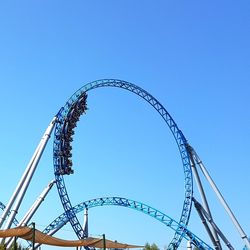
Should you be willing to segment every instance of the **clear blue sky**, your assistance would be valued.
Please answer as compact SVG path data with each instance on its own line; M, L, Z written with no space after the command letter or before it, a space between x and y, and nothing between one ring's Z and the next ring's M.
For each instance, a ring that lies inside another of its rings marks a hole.
M0 6L0 70L1 140L0 144L1 190L0 201L6 204L49 122L59 109L76 90L88 82L104 78L115 78L125 80L138 85L149 92L161 102L172 116L190 143L195 148L231 207L246 233L250 234L249 194L250 172L249 158L250 114L249 108L250 88L250 2L246 0L238 1L110 1L27 1L1 1ZM92 198L104 196L121 196L140 201L159 209L177 220L180 216L184 194L183 172L177 147L167 127L159 115L146 103L134 95L122 90L106 88L90 91L88 101L89 111L82 117L76 130L73 152L75 174L66 178L67 187L73 205ZM89 210L89 232L94 236L105 233L108 238L135 244L156 243L162 249L167 245L173 234L171 230L145 215L127 209L106 207ZM53 177L52 144L50 140L17 217L20 219L42 190ZM243 242L209 187L205 184L215 221L237 249L242 249ZM53 189L33 219L41 230L63 211L56 189ZM190 221L190 229L210 244L194 209ZM75 238L69 225L56 236ZM195 187L195 197L200 197ZM184 241L180 247L186 247ZM54 249L48 246L43 249Z

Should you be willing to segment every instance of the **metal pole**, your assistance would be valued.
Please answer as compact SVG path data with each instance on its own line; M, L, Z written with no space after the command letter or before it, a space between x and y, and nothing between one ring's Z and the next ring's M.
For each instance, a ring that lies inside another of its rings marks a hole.
M106 245L105 234L103 234L103 249L106 250Z
M14 247L13 245L14 250L17 250L17 237L15 235L14 240ZM8 249L7 247L6 249Z
M22 220L21 220L19 224L24 226L28 224L30 220L33 216L39 207L46 197L49 192L53 186L55 182L55 180L54 180L50 182L42 192L35 202L34 203L31 208L26 214Z
M192 246L190 241L187 241L187 250L192 250Z
M229 249L232 250L234 250L233 246L231 244L224 235L215 223L212 218L211 219L208 213L207 213L200 203L193 198L195 205L195 206L197 209L198 210L203 214L201 215L204 215L209 222L216 231L221 238Z
M41 145L41 140L37 147L32 157L23 174L14 192L11 197L2 214L0 220L0 228L1 228L15 200L17 196L20 191L23 184L29 172L34 160Z
M35 250L35 224L33 221L32 226L32 250Z
M84 211L84 224L83 229L85 233L86 237L88 237L88 208L85 208Z
M196 204L199 203L195 201L197 200L193 200L194 202L195 207L202 222L212 242L215 247L216 245L216 243L211 231L204 216L201 211L199 206Z
M55 180L54 180L50 182L37 199L33 204L31 207L20 222L19 222L17 226L26 226L29 222L32 217L39 207L40 205L44 200L46 196L53 186L53 185L55 182ZM6 242L7 248L11 247L11 245L13 242L13 237Z
M212 219L212 216L208 203L203 187L197 170L194 159L193 153L193 149L188 143L187 146L190 157L192 171L195 178L198 189L202 200L203 205L205 209ZM212 235L208 226L203 223L208 233L210 238L214 245L215 249L221 250L222 249L218 235L212 226Z
M44 135L41 140L41 146L40 146L32 164L21 189L18 196L14 207L8 219L4 228L5 229L6 229L10 228L13 221L17 213L22 201L25 194L32 178L44 150L50 137L52 131L54 127L57 117L54 117L46 130Z
M246 247L250 250L250 242L247 236L240 225L235 216L229 207L227 203L217 187L215 183L209 174L199 157L195 151L193 149L193 151L197 164L200 166L201 170L218 198L225 210L228 214L233 223L237 229L241 237L244 241L246 245Z

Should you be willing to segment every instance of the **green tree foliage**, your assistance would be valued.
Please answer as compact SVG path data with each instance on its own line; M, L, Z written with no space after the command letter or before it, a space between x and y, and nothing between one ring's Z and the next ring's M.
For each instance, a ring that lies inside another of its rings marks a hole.
M0 244L0 250L5 250L6 249L4 244Z
M21 246L20 244L16 243L16 247L14 244L15 243L13 243L10 249L11 250L26 250L27 248ZM0 250L6 250L6 248L4 244L0 244Z
M150 245L149 243L146 243L144 249L142 250L160 250L158 246L154 243Z

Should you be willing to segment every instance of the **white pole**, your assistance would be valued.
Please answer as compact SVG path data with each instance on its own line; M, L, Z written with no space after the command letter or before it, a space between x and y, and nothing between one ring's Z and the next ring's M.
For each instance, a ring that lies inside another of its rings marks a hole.
M19 222L17 226L26 226L29 222L32 217L39 207L40 205L44 200L48 193L51 189L53 186L55 182L55 180L54 180L50 182L42 192L37 199L33 204L31 207L20 222ZM12 237L6 242L7 248L7 249L10 248L14 240L14 238Z
M234 250L233 246L231 244L227 239L220 229L218 227L210 216L206 211L201 205L200 203L193 198L194 199L194 203L197 210L198 211L203 215L201 216L204 216L216 231L221 238L225 244L230 250Z
M32 206L31 208L26 214L23 219L19 224L23 226L27 225L39 207L46 197L49 192L53 186L55 182L55 180L54 180L50 182L42 192L35 202Z
M41 140L37 147L32 157L23 174L15 190L10 199L1 216L0 221L0 229L5 221L8 214L9 213L12 206L17 196L20 191L23 184L29 172L34 160L41 145Z
M188 143L188 150L190 157L192 173L193 173L197 185L202 201L203 205L206 211L212 219L212 216L204 190L197 170L195 162L194 150ZM214 246L216 250L220 250L222 249L218 235L214 228L212 226L212 235L209 233L208 233L212 242L215 243ZM206 228L209 230L210 230L210 228Z
M187 241L187 250L192 250L192 246L191 241Z
M240 225L230 208L222 195L217 187L215 183L209 174L199 157L195 151L193 151L198 165L200 166L201 170L209 183L214 191L219 200L231 219L233 223L237 229L241 237L244 241L248 249L250 250L250 242L247 236Z
M23 184L20 190L15 204L13 210L12 210L4 229L6 229L10 228L13 221L17 213L22 201L25 194L32 178L40 159L48 141L50 137L52 131L54 127L57 117L54 117L46 130L41 140L41 144L35 157L33 161Z
M85 208L84 211L84 222L83 229L85 233L86 237L88 237L88 208Z

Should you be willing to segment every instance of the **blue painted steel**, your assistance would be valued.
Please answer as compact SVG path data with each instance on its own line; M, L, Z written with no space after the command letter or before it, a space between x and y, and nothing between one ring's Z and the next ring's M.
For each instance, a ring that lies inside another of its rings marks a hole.
M159 221L168 227L170 227L172 230L182 232L182 236L187 240L191 240L199 249L205 249L212 250L212 248L198 237L190 231L185 227L167 215L156 209L143 203L129 199L120 197L105 197L93 199L80 203L72 208L75 214L82 212L85 208L89 209L94 207L103 206L120 206L132 209L143 213ZM43 232L47 234L51 231L65 224L69 221L67 217L66 212L65 212L59 216L46 227Z
M185 193L183 207L179 222L179 223L185 227L188 225L192 205L193 187L192 174L188 151L186 147L187 141L182 132L178 127L174 120L160 102L147 92L141 88L125 81L113 79L105 79L101 80L98 80L85 85L73 94L69 99L66 104L59 112L57 116L58 118L55 129L54 144L53 148L54 152L54 169L58 192L63 206L69 220L75 232L80 239L86 237L72 207L66 188L63 177L59 172L65 168L65 155L59 155L64 143L62 138L65 136L64 128L67 122L72 118L71 113L75 106L86 92L99 87L116 87L124 89L134 93L141 97L154 107L155 109L161 116L167 124L171 131L177 143L182 161L184 171ZM169 246L169 249L177 249L183 237L183 233L181 228L177 226L175 234ZM72 123L76 124L75 119Z

